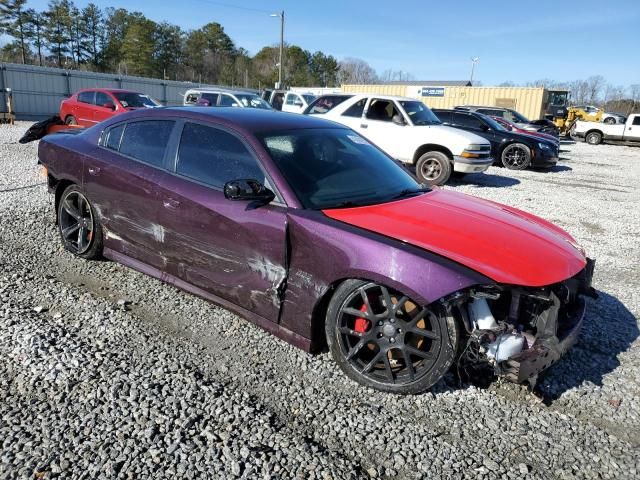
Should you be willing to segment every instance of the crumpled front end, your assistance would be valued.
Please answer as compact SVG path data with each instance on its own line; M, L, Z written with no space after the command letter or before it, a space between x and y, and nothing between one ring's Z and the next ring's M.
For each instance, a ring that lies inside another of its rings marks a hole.
M594 260L588 259L585 268L573 277L552 285L537 288L498 285L475 288L458 293L447 300L448 306L467 331L466 339L461 343L458 364L458 372L468 378L476 378L483 373L492 373L514 382L535 385L538 374L551 366L576 342L584 319L586 306L585 296L595 297L596 293L591 286L594 264Z

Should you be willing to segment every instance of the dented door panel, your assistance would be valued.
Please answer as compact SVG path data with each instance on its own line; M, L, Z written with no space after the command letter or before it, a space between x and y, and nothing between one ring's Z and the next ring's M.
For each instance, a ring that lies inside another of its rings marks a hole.
M94 146L85 158L84 187L102 222L105 248L107 247L160 269L164 269L165 261L158 246L163 241L164 231L158 222L159 202L157 189L158 169L122 156L105 148Z
M256 313L270 321L277 321L280 308L280 297L286 277L285 256L286 215L284 206L268 205L251 209L247 202L227 200L220 191L174 175L164 174L160 184L160 194L162 198L161 221L165 234L161 249L168 260L167 272L189 283Z

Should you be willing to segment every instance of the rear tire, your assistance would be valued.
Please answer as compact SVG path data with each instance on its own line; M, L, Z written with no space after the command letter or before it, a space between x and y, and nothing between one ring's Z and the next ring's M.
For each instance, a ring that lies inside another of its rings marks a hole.
M442 185L446 183L451 175L452 169L451 160L444 153L436 151L431 151L423 154L416 163L416 175L419 181L431 185Z
M73 115L68 115L65 119L65 124L68 125L77 125L77 121Z
M597 145L601 143L602 141L602 135L601 133L596 131L597 132L591 132L586 135L585 140L588 144L593 145Z
M424 307L418 305L405 295L381 284L354 279L346 281L339 286L329 304L325 325L327 343L334 359L347 376L362 385L383 391L401 394L414 394L426 391L443 377L452 365L457 353L458 325L439 305Z
M102 257L103 243L102 229L97 215L92 205L80 188L73 183L67 187L62 194L58 205L57 218L58 229L64 248L75 255L87 259L98 259Z
M506 146L501 153L501 160L504 167L513 170L523 170L529 167L531 162L531 151L527 145L520 143L514 143Z

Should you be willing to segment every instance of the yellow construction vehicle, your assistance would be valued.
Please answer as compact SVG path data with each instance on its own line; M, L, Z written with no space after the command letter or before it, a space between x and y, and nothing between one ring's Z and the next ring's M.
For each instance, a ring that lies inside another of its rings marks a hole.
M569 136L572 128L578 120L597 122L601 122L604 112L600 109L590 106L574 106L568 108L567 111L566 117L562 118L559 117L554 119L555 124L559 130L559 134Z

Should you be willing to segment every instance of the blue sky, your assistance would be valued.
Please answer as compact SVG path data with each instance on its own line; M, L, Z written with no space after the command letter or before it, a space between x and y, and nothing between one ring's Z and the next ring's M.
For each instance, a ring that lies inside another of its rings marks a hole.
M640 82L640 0L577 0L566 2L555 0L538 0L531 2L495 0L419 1L368 1L238 0L183 0L179 2L161 2L149 0L110 0L106 2L93 0L101 7L114 6L140 11L157 22L166 20L187 29L196 28L210 21L220 22L236 44L256 53L261 47L279 42L279 20L268 16L269 11L285 10L285 40L311 51L321 50L338 58L355 57L364 59L380 72L386 69L407 71L416 79L455 80L469 78L471 55L480 58L474 77L488 86L506 81L525 82L545 78L564 81L601 74L612 84L625 86ZM47 0L28 0L29 7L39 9L46 9ZM75 0L76 5L83 6L90 2Z

